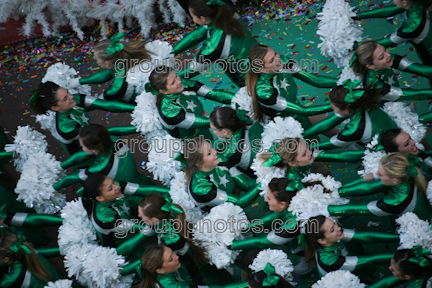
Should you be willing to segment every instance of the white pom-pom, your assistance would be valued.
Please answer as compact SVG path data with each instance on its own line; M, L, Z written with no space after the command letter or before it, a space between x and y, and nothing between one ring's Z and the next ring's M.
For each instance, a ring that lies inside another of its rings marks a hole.
M419 122L418 118L418 114L412 112L413 108L412 104L406 106L401 102L386 102L382 108L383 111L388 114L391 119L395 122L397 126L405 132L409 134L414 141L419 142L423 139L425 135L427 130L425 126Z
M160 122L159 117L159 113L156 106L156 96L152 94L147 92L143 92L138 96L136 98L137 105L132 114L131 113L132 120L131 124L135 126L141 133L145 138L150 140L156 137L160 137L164 136L168 134L163 128L162 124Z
M348 271L338 270L328 273L316 283L312 285L312 288L363 288L367 286L360 282L359 278L355 275Z
M250 111L246 114L251 120L255 121L254 118L252 99L251 95L249 94L246 87L241 87L235 94L235 95L231 101L231 106L241 110L248 111ZM263 124L267 124L270 120L270 118L266 115L264 119Z
M173 203L180 205L184 210L186 215L186 219L190 219L198 222L203 214L200 208L195 206L194 202L191 200L190 195L187 191L186 178L186 174L183 172L179 172L174 175L174 177L171 182L170 191L170 195Z
M30 156L34 154L45 153L48 145L46 139L45 141L46 136L39 132L32 129L28 126L17 126L16 136L13 136L14 140L14 144L6 144L5 151L10 152L14 152L14 155L20 155L16 160L15 158L14 164L17 168L16 169L21 172L23 168L24 163L28 160Z
M76 200L77 201L68 202L61 212L61 217L64 219L62 224L59 228L58 239L58 244L62 255L66 255L70 249L76 245L89 244L97 244L96 239L96 232L93 225L90 221L80 199Z
M173 47L169 44L169 42L157 40L151 42L146 44L145 47L148 51L152 53L151 56L153 62L155 67L162 65L167 65L171 62L167 61L163 61L163 60L170 59L174 57L173 51Z
M264 199L267 195L268 185L273 178L281 178L285 177L286 173L286 169L282 169L277 167L267 167L263 166L264 160L260 158L258 154L257 156L253 161L251 168L254 172L254 173L257 177L257 183L261 183L261 186L258 188L263 191L259 193Z
M232 264L240 252L229 250L226 246L231 245L235 239L236 240L244 239L244 237L241 233L241 229L246 227L249 223L247 217L242 208L229 202L226 202L211 209L210 213L197 223L197 229L194 234L193 239L197 245L204 247L207 251L207 255L213 265L220 269Z
M255 272L263 271L268 263L272 265L275 269L275 273L283 277L287 281L293 281L292 274L293 270L294 270L292 262L288 259L287 254L280 250L272 249L267 249L260 252L256 257L253 262L249 267L251 269Z
M311 173L302 179L303 184L304 183L320 181L322 183L323 187L332 192L332 196L338 198L338 190L341 186L342 188L342 183L338 181L337 181L331 176L325 176L319 173Z
M432 207L432 183L431 185L432 180L431 182L430 180L427 186L427 192L426 190L427 195L427 199L429 200L429 202L431 205Z
M336 191L329 193L325 193L323 186L319 185L313 185L315 186L310 186L298 191L292 199L288 208L288 211L292 211L296 215L298 219L308 219L311 212L316 211L322 211L326 205L340 205L347 204L350 200L343 198L342 199Z
M23 167L21 177L17 184L15 191L18 195L18 200L23 200L27 207L31 208L34 207L37 213L48 214L52 214L58 212L66 203L64 195L54 190L52 186L65 176L64 170L60 167L60 162L55 160L54 156L48 153L40 153L36 154L32 154L24 164Z
M304 131L303 127L302 127L300 122L291 117L282 118L278 116L273 119L274 120L265 125L262 135L263 149L270 149L272 145L275 140L281 140L288 137L291 138L301 138Z
M181 140L175 138L170 135L167 135L162 137L155 137L153 140L151 149L148 155L148 161L146 164L146 169L151 173L153 173L153 179L161 181L165 185L169 185L171 180L175 175L177 173L181 171L181 163L173 158L180 152L182 152L182 147L183 145Z
M367 150L366 148L363 158L363 162L364 170L358 172L360 176L364 176L371 173L376 173L378 170L379 165L380 161L387 153L383 150L379 151L375 151L379 143L379 134L377 134L372 138L371 142L366 145Z
M91 87L88 85L82 85L78 87L73 89L69 87L69 82L74 79L79 75L76 70L65 64L59 62L53 65L48 68L46 73L42 80L42 83L49 82L47 81L53 82L61 87L65 88L72 94L78 94L91 95Z
M352 50L355 41L361 42L363 30L360 26L358 21L354 21L351 17L356 15L352 10L348 3L343 0L327 0L323 8L323 12L317 14L317 19L322 21L318 25L317 33L322 41L318 46L321 50L321 54L328 57L332 57L338 67L347 67L353 54Z
M361 81L362 79L361 75L358 74L354 72L352 68L348 67L345 67L339 76L337 83L338 86L343 84L343 82L349 79L349 80L354 81L359 80ZM363 84L361 83L356 87L356 89L360 89L363 88Z
M423 249L432 249L432 232L430 224L424 220L420 220L417 215L411 212L408 212L403 214L403 215L396 219L396 223L399 225L398 232L400 235L400 245L397 249L410 249L414 247L419 245L423 247Z
M61 279L63 280L58 280L54 282L51 281L46 284L49 284L44 287L46 288L71 288L72 286L73 281L71 280L65 279Z

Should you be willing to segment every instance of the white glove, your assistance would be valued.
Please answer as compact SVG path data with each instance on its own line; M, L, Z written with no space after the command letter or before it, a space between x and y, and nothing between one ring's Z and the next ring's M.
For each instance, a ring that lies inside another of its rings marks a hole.
M75 78L69 81L68 85L68 89L74 89L80 86L81 84L80 85L79 80L82 78L80 77L76 78Z

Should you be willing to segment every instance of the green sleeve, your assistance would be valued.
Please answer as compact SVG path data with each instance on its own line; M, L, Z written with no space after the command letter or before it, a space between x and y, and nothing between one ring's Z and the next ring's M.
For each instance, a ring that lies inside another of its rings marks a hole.
M177 54L181 53L190 48L205 40L207 37L207 29L203 26L199 26L194 30L192 31L181 40L173 49L173 53L177 55Z
M71 167L85 162L91 160L89 159L95 158L96 160L96 155L91 155L83 151L79 151L68 158L68 159L61 163L61 167L64 169L67 169Z
M430 89L413 89L401 88L402 92L402 95L397 99L398 101L413 100L428 100L432 98L432 90Z
M132 104L115 101L104 100L100 99L96 99L89 108L94 109L98 109L117 113L120 112L131 112L135 109L135 105Z
M248 229L258 226L265 228L269 228L273 222L277 219L279 219L281 214L277 212L272 212L264 216L259 219L254 219L250 225L249 224Z
M393 16L404 12L405 11L403 8L399 8L395 5L390 5L392 6L388 6L381 8L369 11L366 11L358 13L359 18L361 19L374 18L385 18Z
M339 195L342 197L349 197L362 196L374 194L382 191L386 189L387 185L386 187L379 179L377 180L360 183L346 187L341 187L338 191Z
M124 276L129 275L136 272L136 271L141 269L141 259L139 259L127 265L122 268L121 273Z
M396 287L401 284L407 281L403 280L401 280L396 277L392 275L381 279L375 283L367 287L370 288L389 288Z
M319 134L323 133L330 130L348 118L341 118L334 114L328 118L327 118L322 121L321 121L305 131L303 137L306 138ZM320 144L320 149L323 149Z
M227 201L244 208L248 207L253 202L256 200L260 193L259 186L256 186L256 187L249 191L239 196L230 194L227 193Z
M153 193L169 195L170 188L153 185L150 185L148 186L140 186L135 189L128 189L129 185L125 187L127 188L122 192L126 195L143 197ZM133 187L138 186L138 184L132 183L128 183L128 185L131 184L130 186Z
M26 213L18 213L2 212L1 217L6 225L13 227L24 227L22 228L30 227L53 226L58 226L62 224L63 220L61 217L53 215L46 214Z
M305 72L301 70L301 71L298 72L293 74L294 77L298 79L315 87L322 88L332 88L338 85L337 84L338 79L336 78L325 76L316 75L312 73Z
M378 43L379 44L385 47L386 48L399 44L397 43L393 43L395 42L391 41L390 37L386 37L388 38L384 38L377 41Z
M212 100L225 104L230 104L235 94L221 89L212 89L207 93L208 94L201 96L211 100Z
M329 150L337 148L341 148L335 145L329 140L328 141L322 142L319 143L319 148L323 150Z
M417 63L413 63L408 66L408 67L401 69L400 70L410 73L428 78L432 78L432 66L424 65Z
M286 109L281 113L284 115L291 116L292 114L296 114L306 116L310 116L317 115L332 111L331 105L329 104L317 106L312 106L304 107L300 105L290 102L287 101Z
M322 151L319 153L315 159L315 161L327 162L356 162L361 160L364 155L364 151L362 150L352 150L350 151L338 152L334 152ZM320 148L319 145L318 148Z
M424 124L427 123L432 122L432 112L427 113L420 116L419 117L419 122L424 123Z
M60 256L60 251L59 247L41 247L36 249L38 252L38 253L42 255L46 258L50 258Z
M54 184L53 183L53 188L57 191L61 190L67 187L80 182L83 181L85 181L80 178L80 172L77 171L64 177L63 179L58 182Z
M134 126L114 126L116 127L111 127L107 128L111 135L120 136L128 135L138 133L137 130L138 129Z
M374 266L382 264L389 264L393 254L380 254L376 255L368 255L356 256L358 257L358 261L356 267L355 266L355 271L361 270L367 267Z
M1 161L5 161L10 159L13 158L13 153L15 152L9 152L4 151L0 152L0 159Z
M368 203L360 204L356 203L355 204L337 205L330 205L326 208L331 216L358 216L363 215L376 216L369 210L368 206Z
M114 78L113 69L109 69L96 73L91 76L84 78L79 79L79 83L82 85L87 84L101 84L106 82Z
M143 245L152 235L148 235L140 232L139 227L141 225L134 225L137 226L135 229L138 229L138 234L134 236L123 242L116 248L117 254L125 256L131 255L138 247Z
M257 186L256 179L253 179L241 172L236 168L232 167L229 171L235 183L236 187L240 188L243 191L251 190Z
M356 242L360 242L365 244L382 243L395 242L399 242L400 239L398 234L392 234L376 232L366 232L356 231L351 241Z

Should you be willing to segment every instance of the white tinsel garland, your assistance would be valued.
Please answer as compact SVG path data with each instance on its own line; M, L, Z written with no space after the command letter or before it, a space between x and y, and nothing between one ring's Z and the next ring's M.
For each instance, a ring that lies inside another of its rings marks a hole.
M260 252L253 261L253 263L248 267L255 272L263 271L268 263L272 265L275 269L275 273L281 276L287 281L293 281L292 273L294 269L291 260L289 260L287 254L281 250L271 249L267 249Z
M313 185L305 188L297 192L295 196L292 198L289 206L287 211L292 211L294 215L296 215L298 219L308 219L310 215L313 211L322 211L328 205L341 205L349 203L349 199L341 198L337 192L325 193L323 186L319 185Z
M144 91L143 93L136 97L137 106L131 114L132 120L131 124L137 128L145 138L151 140L155 137L160 137L164 136L168 134L163 128L162 124L160 122L159 117L159 113L156 106L156 96L150 93Z
M339 76L337 83L338 86L343 84L343 82L349 79L349 80L354 81L358 80L362 80L362 76L354 72L352 68L348 67L345 67ZM361 82L356 88L356 89L360 89L363 88L363 84Z
M316 283L312 285L312 288L363 288L367 286L360 282L359 278L355 275L348 271L338 270L328 273Z
M173 158L184 149L182 149L183 144L181 140L175 138L170 135L167 135L162 137L155 137L152 142L152 146L148 155L148 161L146 164L146 168L149 172L153 174L153 179L161 181L165 186L170 185L170 181L175 175L177 173L181 171L181 163ZM178 150L174 150L175 147Z
M343 0L327 0L323 8L323 12L317 14L317 19L321 20L318 26L317 33L322 41L318 46L321 50L321 54L328 57L332 57L338 67L347 67L353 54L352 50L355 41L361 42L363 30L360 26L358 21L354 21L351 17L356 15L352 10L348 3Z
M72 288L72 285L73 281L71 280L65 279L61 279L63 280L58 280L54 282L51 281L46 284L49 284L44 287L46 288Z
M418 119L418 115L412 111L412 104L407 106L401 102L386 102L382 108L383 111L395 122L397 126L405 132L409 134L414 141L419 142L423 139L425 135L427 130L425 125L421 124Z
M241 233L241 229L246 227L249 223L247 217L242 208L229 202L226 202L211 209L210 213L197 223L196 230L193 237L196 244L206 249L208 258L209 258L211 263L219 269L223 268L233 263L241 251L234 251L227 248L228 245L231 245L233 240L238 240L246 238Z
M396 223L399 225L398 232L400 235L400 245L397 249L410 249L414 247L419 245L423 247L423 249L432 249L432 233L431 226L428 222L424 220L420 220L417 215L411 212L408 212L403 214L403 215L396 219Z
M14 164L16 167L17 171L22 172L23 167L24 163L28 160L30 156L34 154L45 153L48 145L46 139L45 141L46 136L39 132L35 130L31 129L29 125L25 126L17 126L16 136L13 136L14 140L14 144L6 144L5 151L10 152L14 152L14 156L19 156L15 159Z
M66 204L65 195L55 191L52 185L56 183L65 176L65 172L61 167L59 161L55 160L54 155L47 153L39 153L35 154L32 154L23 165L22 173L20 179L17 184L15 191L18 195L17 200L22 200L28 208L34 207L37 213L48 214L53 214L57 212Z
M363 158L363 162L364 170L358 172L359 176L364 176L371 173L376 173L378 170L379 164L382 158L388 154L383 150L379 151L375 151L379 143L379 136L377 133L372 139L372 141L366 145L367 150L366 148Z
M47 81L53 82L59 86L64 88L68 90L72 94L78 94L91 95L91 87L88 85L81 85L73 90L69 86L69 82L73 79L77 78L78 74L76 70L65 64L59 62L53 65L48 68L46 73L41 82L44 83L49 82Z
M191 197L187 191L186 176L185 172L179 172L174 175L174 177L171 181L170 192L169 192L173 203L180 205L184 210L186 215L186 219L198 221L200 220L203 213L200 208L195 206L194 202L192 202Z

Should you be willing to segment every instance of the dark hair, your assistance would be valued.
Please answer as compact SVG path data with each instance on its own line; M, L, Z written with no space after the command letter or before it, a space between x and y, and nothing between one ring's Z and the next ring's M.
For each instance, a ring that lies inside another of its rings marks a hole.
M142 262L142 276L141 280L138 285L138 288L153 288L157 286L155 286L156 278L156 270L162 267L164 261L163 257L165 248L165 246L161 245L152 245L154 246L147 247L144 252L141 260Z
M236 113L235 110L229 107L223 107L216 109L211 113L209 118L210 118L211 123L218 129L227 129L234 133L235 132L242 128L245 129L249 124L243 121L238 118Z
M166 66L160 66L155 68L152 72L149 77L149 82L151 86L152 89L158 92L157 99L157 107L160 107L160 103L164 95L160 93L159 90L166 90L169 75L171 74L172 70L170 67Z
M412 249L402 249L396 251L393 256L393 260L396 265L398 270L405 276L409 276L414 279L418 279L424 277L425 273L432 274L432 266L424 267L424 268L419 265L409 261L410 257L416 257ZM429 262L432 262L429 258L425 257Z
M315 262L315 252L322 246L317 241L324 238L324 232L321 228L325 221L327 217L320 215L315 217L311 217L305 224L306 237L307 241L306 244L305 257L306 262L310 265ZM317 222L319 227L319 233L315 233L318 229L313 229Z
M212 144L207 140L202 137L196 137L185 141L184 150L185 155L189 155L185 159L187 165L184 170L186 174L187 180L190 181L195 173L199 170L198 166L200 166L203 162L203 155L208 151L204 151L202 147L204 143ZM196 145L188 145L188 142L196 143Z
M113 144L110 137L110 132L104 126L97 124L91 124L81 128L79 134L79 138L81 138L83 143L85 147L91 150L95 149L102 153L109 155L111 151Z
M154 193L146 196L140 201L138 206L143 210L145 216L152 218L156 218L162 221L170 219L170 212L164 211L160 208L168 202L162 197L162 195ZM193 243L191 237L188 236L191 235L192 231L186 231L189 227L188 223L186 220L185 213L175 215L176 220L177 220L181 223L180 228L179 234L187 241L190 247L194 253L194 260L197 265L208 263L209 261L205 255L205 250L199 247ZM173 204L177 207L184 211L182 207L177 204Z
M250 276L249 281L248 283L250 288L262 288L264 287L262 283L263 281L267 276L267 275L264 271L260 271ZM280 278L276 285L269 286L265 286L265 287L284 288L295 288L291 284L284 279L284 278L277 274L272 274L280 277Z
M331 91L329 96L331 103L341 110L350 109L348 110L354 111L360 108L364 110L367 110L373 107L378 107L380 101L381 93L379 89L372 89L367 87L363 89L354 89L357 90L364 90L365 92L363 96L351 103L345 101L345 97L350 91L342 86L335 86Z
M260 70L263 66L263 60L267 53L269 48L269 46L264 45L260 44L256 44L250 49L249 54L249 62L251 67L246 75L246 85L248 93L251 95L252 99L254 118L256 121L263 122L265 114L263 109L258 101L258 97L256 91L256 87L260 74Z
M30 105L35 112L39 114L44 114L48 111L52 109L50 107L57 106L58 100L56 96L57 92L60 87L56 84L53 82L48 82L50 81L43 83L39 84L38 88L33 91L32 92L31 96L32 94L37 92L38 94L36 103L31 102L30 100Z
M217 28L223 30L223 32L229 35L233 35L241 37L245 37L245 33L244 29L238 20L233 17L235 12L233 8L228 5L221 5L223 6L215 5L206 5L207 0L190 0L188 5L191 10L193 14L199 17L203 16L212 19L213 25Z
M84 186L83 194L86 198L92 200L92 201L96 201L96 197L101 195L102 190L101 190L103 182L104 182L107 177L107 176L100 173L96 173L88 176L88 178L84 181L83 188Z
M288 185L292 180L285 178L273 178L270 182L268 186L273 195L277 201L281 202L285 202L289 204L291 200L296 194L296 192L288 191L285 190Z
M398 146L395 141L395 138L403 131L399 128L394 128L396 129L391 129L386 131L382 134L380 142L381 142L381 144L387 153L399 152L398 151Z

